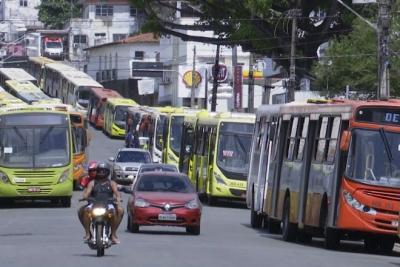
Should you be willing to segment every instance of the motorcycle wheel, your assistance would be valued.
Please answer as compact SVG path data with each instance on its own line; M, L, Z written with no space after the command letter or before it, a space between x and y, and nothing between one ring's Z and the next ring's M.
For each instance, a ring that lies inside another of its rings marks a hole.
M104 249L102 239L103 227L104 226L100 224L96 226L96 239L97 253L97 257L105 256L104 255Z

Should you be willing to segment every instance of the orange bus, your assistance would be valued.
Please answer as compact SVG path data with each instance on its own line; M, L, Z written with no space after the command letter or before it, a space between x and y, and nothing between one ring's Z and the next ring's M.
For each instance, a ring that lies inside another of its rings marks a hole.
M102 129L104 125L104 114L106 102L108 98L111 98L122 97L118 92L110 89L100 88L91 88L90 90L89 103L88 108L87 117L90 123L99 129Z
M333 100L328 103L318 104L293 104L264 106L258 109L255 132L253 138L246 200L251 212L251 225L259 228L264 220L272 233L282 230L283 239L287 241L310 241L313 236L325 236L325 248L334 249L338 247L341 239L363 240L366 250L374 251L390 252L398 238L396 234L398 225L400 204L400 100L376 101L349 101Z

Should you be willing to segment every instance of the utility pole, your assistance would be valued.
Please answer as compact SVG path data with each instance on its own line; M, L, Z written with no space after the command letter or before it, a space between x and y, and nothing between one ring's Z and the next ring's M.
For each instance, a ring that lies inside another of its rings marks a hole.
M248 111L249 113L253 113L254 111L254 77L253 68L254 60L253 55L250 51L249 63L248 82Z
M378 9L379 7L378 16L377 32L378 38L378 87L378 99L388 99L390 96L390 89L389 70L390 66L389 51L389 41L390 33L389 31L391 18L390 17L390 12L392 4L392 0L378 0Z
M232 48L232 73L233 73L237 65L237 47L235 44ZM233 109L236 111L238 111L239 110L235 109L235 105L234 101L235 97L233 97L231 102L232 104ZM232 78L232 82L234 89L235 87L235 78ZM235 76L233 75L232 75L233 77ZM235 89L233 90L235 91ZM235 94L235 92L233 93Z
M296 64L295 60L296 52L296 48L297 26L297 18L299 14L302 10L298 9L300 0L296 0L296 8L291 10L292 22L291 43L290 64L290 69L288 97L288 102L292 102L295 100L294 97L296 86Z
M195 104L195 70L196 52L196 47L194 44L193 51L193 59L192 76L191 93L191 108L194 108Z
M216 111L217 99L218 82L219 66L219 62L220 46L221 45L217 44L217 48L215 62L213 74L213 85L211 103L211 111L214 112Z

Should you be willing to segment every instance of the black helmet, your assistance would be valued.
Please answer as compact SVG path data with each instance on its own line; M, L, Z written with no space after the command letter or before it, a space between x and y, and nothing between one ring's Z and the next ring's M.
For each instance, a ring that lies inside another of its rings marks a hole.
M104 162L102 162L97 165L97 171L96 178L99 179L107 178L110 174L111 172L109 164Z

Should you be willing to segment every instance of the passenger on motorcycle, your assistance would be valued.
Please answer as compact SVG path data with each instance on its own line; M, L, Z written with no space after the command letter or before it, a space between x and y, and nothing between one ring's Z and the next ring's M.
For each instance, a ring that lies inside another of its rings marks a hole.
M96 176L97 162L95 161L90 161L88 165L88 175L81 179L80 185L83 187L81 188L86 188L90 181L94 180Z
M111 171L109 165L106 163L99 163L97 166L97 173L95 179L89 182L83 193L83 198L85 199L92 198L99 201L107 201L110 199L114 198L116 201L108 205L108 210L113 212L113 216L111 220L111 239L114 244L118 244L119 242L116 232L122 220L124 213L124 211L120 204L121 198L119 191L118 193L117 185L115 182L108 179ZM84 240L86 241L90 240L91 236L90 229L90 213L91 213L93 204L89 202L89 204L85 206L82 218L82 223L85 230L85 235Z

